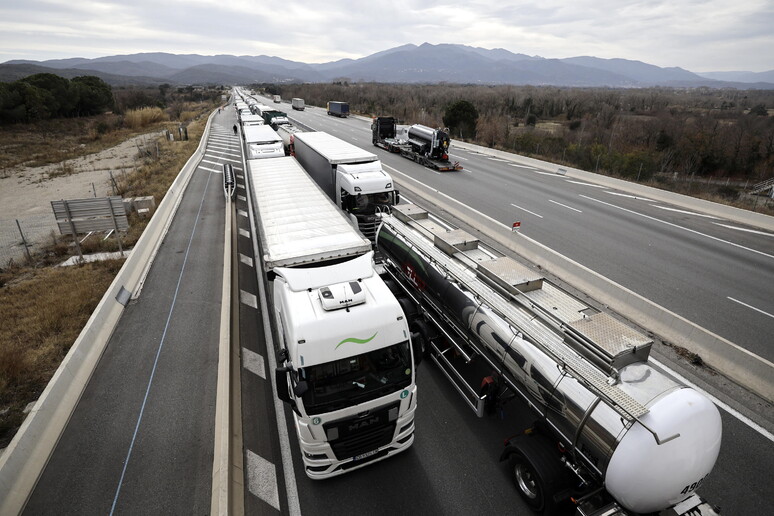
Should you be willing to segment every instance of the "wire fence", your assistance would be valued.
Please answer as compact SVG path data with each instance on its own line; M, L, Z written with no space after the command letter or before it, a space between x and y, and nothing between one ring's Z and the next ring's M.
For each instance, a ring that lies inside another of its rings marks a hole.
M11 263L21 263L28 259L29 254L33 253L43 245L52 242L52 232L58 235L58 228L52 212L21 217L16 219L0 220L0 269L7 267Z

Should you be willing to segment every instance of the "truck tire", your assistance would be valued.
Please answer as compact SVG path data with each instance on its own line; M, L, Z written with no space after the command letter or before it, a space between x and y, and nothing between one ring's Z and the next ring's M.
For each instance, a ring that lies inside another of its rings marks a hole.
M415 305L409 298L405 297L396 297L403 311L406 318L408 324L411 326L418 313Z
M513 450L509 458L510 468L513 482L523 500L536 512L545 516L555 516L565 511L565 500L561 500L561 493L566 491L569 485L568 471L562 464L558 453L553 451L551 444L547 439L537 436L523 435L512 443Z
M420 319L417 319L411 324L410 329L413 333L417 333L419 337L416 348L421 354L422 358L428 358L431 353L431 342L434 337L435 339L436 334L426 322Z

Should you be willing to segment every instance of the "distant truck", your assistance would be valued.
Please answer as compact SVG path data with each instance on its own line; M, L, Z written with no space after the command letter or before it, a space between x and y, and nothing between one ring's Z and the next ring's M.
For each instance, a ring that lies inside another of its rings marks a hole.
M441 171L456 171L464 168L457 162L450 162L448 154L448 150L450 146L450 139L447 132L417 124L410 126L402 135L398 130L395 118L391 117L375 117L372 122L372 143L391 152L399 153L405 157L430 168Z
M299 132L294 135L295 156L309 174L328 196L341 210L345 211L360 230L362 234L373 241L379 221L377 213L388 212L399 202L399 194L395 189L391 176L384 171L381 163L376 155L324 132Z
M347 102L333 101L329 101L327 104L327 114L339 117L347 117L349 113L349 106Z
M273 95L273 102L276 103L280 103L281 101L281 96L279 95Z
M305 107L304 99L300 98L293 98L291 102L292 109L302 111L306 108Z
M242 115L240 121L243 126L247 126L264 125L264 120L260 115L251 114L247 115Z
M417 405L414 358L405 315L394 295L375 271L370 242L362 237L339 209L335 207L292 156L269 160L249 160L247 164L252 204L271 301L278 356L275 380L278 398L291 406L305 473L312 479L322 479L342 474L407 450L414 441L414 416Z
M243 125L242 129L242 133L246 149L247 159L259 159L280 157L284 157L284 152L282 138L270 127L266 125Z
M261 115L263 119L265 124L270 126L276 130L279 125L286 124L290 124L289 120L286 113L278 110L267 109L261 111Z

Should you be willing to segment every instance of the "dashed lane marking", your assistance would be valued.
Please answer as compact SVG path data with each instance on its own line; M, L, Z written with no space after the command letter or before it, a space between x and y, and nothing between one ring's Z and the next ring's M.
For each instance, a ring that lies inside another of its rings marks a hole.
M240 290L240 301L245 304L253 308L257 309L257 299L256 295L247 292L243 290Z
M248 217L248 215L246 211L241 209L238 209L238 215L245 217Z
M251 238L250 235L249 231L241 228L238 230L240 235L247 238Z
M266 379L265 370L265 364L263 356L248 349L243 347L242 350L242 357L243 367L249 371L265 380Z
M246 197L242 195L237 195L237 199L242 201L246 201Z
M252 258L241 253L240 254L240 261L245 264L251 267L253 267L253 260Z
M247 460L247 468L248 488L251 493L279 511L279 498L277 486L276 469L274 465L262 457L256 454L250 450L246 450Z

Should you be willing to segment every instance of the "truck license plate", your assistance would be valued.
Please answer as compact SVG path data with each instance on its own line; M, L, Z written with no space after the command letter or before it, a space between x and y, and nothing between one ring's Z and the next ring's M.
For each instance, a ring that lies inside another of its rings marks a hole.
M377 450L373 450L368 452L354 456L353 459L355 461L364 459L377 453L379 451Z

